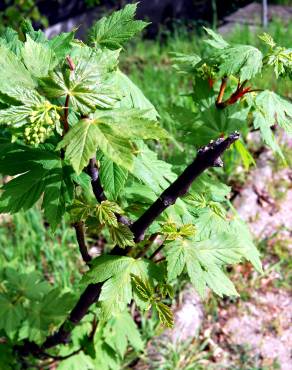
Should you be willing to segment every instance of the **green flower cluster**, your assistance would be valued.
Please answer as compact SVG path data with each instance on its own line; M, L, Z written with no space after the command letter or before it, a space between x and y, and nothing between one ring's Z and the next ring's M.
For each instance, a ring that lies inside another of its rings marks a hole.
M24 134L24 138L27 144L37 145L44 142L52 133L55 128L58 128L60 121L60 116L57 111L55 106L51 104L47 101L36 107L36 109L31 112L29 119L30 124L25 127Z

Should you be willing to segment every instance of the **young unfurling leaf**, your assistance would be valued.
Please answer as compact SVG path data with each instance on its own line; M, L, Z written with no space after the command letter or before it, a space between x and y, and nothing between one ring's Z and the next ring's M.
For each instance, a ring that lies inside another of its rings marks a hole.
M140 277L133 274L132 277L132 281L134 285L136 291L140 299L141 299L146 302L151 302L154 298L154 294L155 294L154 290L149 281L144 280L140 278Z
M158 313L159 319L160 321L165 327L172 328L174 324L174 319L173 314L171 310L167 305L162 302L159 301L154 304L154 306L156 309Z
M118 227L118 223L117 219L116 214L122 214L123 212L122 210L116 203L108 201L102 201L100 204L96 205L96 216L99 222L99 223L104 224L115 227L116 228Z

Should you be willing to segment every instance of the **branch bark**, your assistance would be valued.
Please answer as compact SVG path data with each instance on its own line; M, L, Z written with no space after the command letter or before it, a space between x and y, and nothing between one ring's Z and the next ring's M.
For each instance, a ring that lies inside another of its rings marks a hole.
M83 259L86 264L87 264L91 261L91 257L88 252L88 250L86 244L85 237L84 222L82 221L78 221L80 222L77 222L73 225L75 229L77 241L78 243L80 252Z
M87 172L91 178L91 183L93 192L97 201L100 203L106 200L106 196L105 196L103 188L100 181L99 175L99 171L97 167L96 160L96 158L91 158L87 167Z

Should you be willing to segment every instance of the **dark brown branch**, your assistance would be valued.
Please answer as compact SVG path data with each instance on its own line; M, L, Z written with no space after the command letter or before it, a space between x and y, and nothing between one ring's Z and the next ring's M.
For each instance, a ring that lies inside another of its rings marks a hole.
M75 229L76 233L76 237L78 242L80 252L84 262L88 264L91 260L91 256L89 255L88 250L86 244L85 237L84 222L82 221L78 221L80 222L77 222L73 225Z
M145 245L143 249L137 254L136 258L140 258L144 257L147 252L149 249L153 244L157 237L158 237L159 233L155 233L151 235L148 241Z
M62 325L57 332L50 336L46 340L41 347L41 351L55 346L59 344L66 344L69 340L70 335L72 330L82 319L88 312L89 307L95 302L99 299L100 291L101 293L102 283L95 284L89 284L80 297L77 303L71 312L69 317Z
M54 355L48 354L50 353L43 352L43 354L46 358L50 358L56 361L61 361L69 358L79 353L82 349L82 347L77 350L76 350L69 354L64 356Z
M155 219L161 215L164 210L175 203L178 198L186 194L194 180L204 171L210 167L219 166L223 165L220 156L229 146L239 138L239 134L237 133L230 134L226 139L220 138L206 146L198 150L197 156L194 160L185 170L161 195L142 215L139 219L135 221L131 227L136 242L143 240L146 229L152 224Z
M158 263L159 263L165 260L166 258L165 257L161 257L161 258L153 262Z
M87 167L87 172L91 178L91 183L93 192L97 201L100 203L105 200L106 200L106 197L100 181L99 172L96 162L96 158L92 158L91 160L90 158L89 164Z
M149 258L150 260L154 259L155 256L163 249L164 245L163 242L151 255Z
M70 95L67 95L66 97L64 109L64 117L63 122L64 124L63 129L64 127L63 135L65 135L69 130L69 125L68 121L69 111Z

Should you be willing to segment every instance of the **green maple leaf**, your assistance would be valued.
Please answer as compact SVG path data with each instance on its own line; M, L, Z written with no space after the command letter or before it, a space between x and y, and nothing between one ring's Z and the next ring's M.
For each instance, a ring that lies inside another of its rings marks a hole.
M156 120L159 115L157 111L153 105L145 96L139 87L130 80L130 78L123 73L119 69L115 74L115 80L117 85L121 91L123 96L120 101L117 102L117 106L124 108L136 108L147 111L147 117L151 120Z
M95 23L91 30L90 29L89 39L92 44L103 46L112 49L116 49L121 48L123 44L145 28L149 24L139 20L134 20L136 12L137 4L129 4L119 11L114 12L113 14L107 17L104 17Z
M103 334L103 330L98 330L94 337L94 343L95 358L92 360L94 365L94 369L115 370L119 370L121 366L121 361L120 357L117 352L117 350L115 350L110 346L106 343L106 339Z
M92 283L105 282L103 285L100 297L100 301L102 305L102 315L103 319L107 319L113 314L123 312L132 298L132 276L133 274L139 277L148 279L148 274L154 274L156 269L152 267L153 262L139 259L135 259L131 257L125 257L110 255L104 255L93 260L91 268L83 277L83 282L87 284Z
M50 127L51 129L55 128L59 133L60 127L60 117L58 113L58 107L52 104L34 90L30 90L19 87L17 87L10 90L9 95L15 100L11 102L8 108L0 110L0 124L11 125L17 129L25 125L24 129L29 128L28 138L33 138L34 128L37 127ZM45 131L47 137L51 132Z
M227 76L234 75L239 77L241 81L248 80L255 76L255 75L261 71L262 67L262 62L263 56L261 52L256 48L252 46L246 45L240 45L232 47L224 48L223 51L220 55L222 59L222 63L220 65L220 76Z
M45 35L43 31L41 30L35 31L32 25L32 24L31 20L27 19L25 19L21 22L20 26L20 30L24 35L26 37L28 36L33 40L39 43L45 43L47 40Z
M39 300L46 295L51 288L47 281L42 281L41 276L38 272L34 271L21 273L17 270L10 268L6 268L5 272L3 277L7 284L9 290L9 294L14 294L17 296L24 298L24 297L30 300Z
M51 50L53 50L55 55L58 59L60 61L70 54L71 48L72 50L72 46L71 44L74 39L75 31L73 31L66 33L62 33L54 37L48 41L48 46L49 46Z
M121 313L115 314L107 323L104 330L103 334L105 338L105 342L116 351L117 351L120 357L123 358L126 352L129 343L136 351L142 351L144 346L141 336L137 327L131 315L126 311ZM127 330L124 329L127 328Z
M189 54L180 53L172 52L171 54L172 58L171 59L173 66L174 69L180 73L186 74L187 73L193 73L196 69L197 64L202 60L197 54L193 54L189 55Z
M22 47L23 49L23 44L19 39L18 33L13 29L9 27L6 27L1 34L0 39L0 45L2 45L6 47L19 57L21 53L21 51Z
M65 157L70 161L77 174L81 173L82 169L88 164L89 159L93 157L98 149L100 149L104 155L117 164L122 166L127 169L131 169L133 165L133 150L130 141L121 136L108 124L98 120L99 119L84 119L70 129L56 149L60 149L66 147Z
M174 320L172 311L171 310L167 305L162 302L156 302L154 305L158 313L158 316L160 321L165 327L172 328L174 324Z
M179 122L180 126L180 141L187 143L187 144L201 146L208 144L212 140L217 139L223 133L227 134L236 131L234 130L243 131L247 126L247 119L250 108L242 108L237 104L227 107L222 110L217 109L214 104L209 105L205 108L203 103L199 106L200 112L193 112L186 108L175 106L171 111L172 118L174 122Z
M263 140L273 151L278 153L281 158L284 159L284 156L280 147L277 142L273 133L270 127L269 121L268 123L265 116L266 115L262 112L257 112L257 111L253 113L254 119L253 124L255 128L255 129L259 129Z
M197 218L195 222L196 226L198 230L198 234L203 238L208 238L211 232L228 231L229 227L229 223L226 219L226 212L224 208L218 203L215 202L210 204L207 203L205 208L198 210L193 212L197 214Z
M252 165L256 165L256 163L252 155L245 145L244 144L242 140L237 140L234 144L235 149L236 149L240 156L242 160L245 170L247 170L248 171L250 166Z
M255 106L257 110L261 113L265 120L268 127L273 126L276 122L286 131L290 134L292 134L292 104L287 100L281 97L275 93L271 91L263 91L256 96L255 102Z
M56 55L52 49L48 45L41 43L36 42L28 36L27 37L26 41L22 50L22 54L23 62L30 73L35 77L39 78L47 76L49 72L55 67L58 62Z
M255 109L253 113L254 119L253 123L255 128L259 128L262 136L263 141L282 157L284 160L284 156L281 149L276 141L273 133L270 127L278 123L288 134L292 134L292 104L288 101L273 92L269 91L263 91L257 95L254 101L254 107Z
M263 272L259 258L259 254L251 239L249 232L240 221L234 221L230 226L229 232L222 233L220 229L207 239L202 241L197 241L193 239L172 242L166 252L168 276L169 280L175 280L182 272L186 268L191 281L201 296L205 296L207 286L220 296L225 295L238 295L232 283L222 270L224 266L238 263L245 259L249 260L259 272Z
M115 214L117 213L119 214L123 213L122 209L115 203L107 200L102 202L96 206L96 215L99 222L99 223L104 224L115 227L118 227L118 223L117 218Z
M167 252L167 262L168 276L169 280L172 280L181 274L185 266L191 281L200 295L204 297L206 293L206 287L207 285L216 293L220 296L225 295L238 295L232 283L222 271L218 265L204 259L204 255L198 247L189 241L184 240L179 243L175 242L169 249ZM214 282L214 276L220 277L220 282L215 279L216 285Z
M28 307L29 314L21 329L20 334L20 338L26 338L39 344L44 340L49 332L51 332L58 327L66 317L75 302L75 298L72 293L61 293L59 289L57 288L50 291L41 301L35 302Z
M9 338L13 338L21 323L25 315L25 313L21 303L19 302L15 302L11 301L8 297L4 295L0 295L0 329L4 330Z
M123 224L119 223L117 227L111 227L109 230L113 244L118 246L122 248L129 246L135 246L134 240L134 236L132 232L128 226Z
M217 49L224 49L230 46L229 45L226 41L225 41L221 35L215 32L211 29L204 27L204 29L206 32L211 38L210 40L205 40L206 43Z
M112 200L116 200L118 196L124 187L128 176L128 171L122 167L118 165L104 155L99 158L100 164L100 177L101 183L106 192Z
M138 146L139 151L137 155L134 160L134 167L132 173L135 177L146 185L152 190L156 193L160 195L161 191L170 185L169 184L175 180L177 176L172 170L172 166L166 162L158 159L156 153L151 150L144 144L140 143Z
M135 291L139 297L141 299L146 302L151 302L151 301L154 297L155 292L154 291L153 287L150 283L150 281L141 279L140 277L133 275L132 276L132 283L133 281Z
M93 116L96 119L101 122L111 125L112 129L118 134L126 139L134 140L147 139L160 139L167 138L169 135L163 128L158 125L156 120L152 120L147 117L149 110L134 109L136 108L130 109L122 108L120 109L109 110L101 111L96 111Z
M84 52L72 58L75 65L74 71L70 71L67 65L63 65L53 72L47 77L40 80L41 87L44 94L49 98L61 98L69 95L71 104L73 108L83 114L87 114L98 107L103 108L109 108L117 101L118 97L109 80L109 74L105 72L104 68L102 52L84 48Z
M80 353L62 361L58 365L57 370L81 370L79 369L86 370L92 370L96 369L91 358L83 353L84 352L80 352ZM104 368L103 369L107 370L110 368Z
M264 59L264 63L270 66L273 66L275 74L277 78L282 75L284 76L291 74L292 62L292 49L286 49L283 47L278 46L270 35L266 33L263 34L258 37L266 44L270 49Z
M84 119L71 128L62 141L58 146L58 149L67 146L65 156L71 162L74 169L79 174L88 163L90 158L92 158L99 147L103 154L118 165L122 166L126 169L131 169L133 165L133 148L130 141L137 139L162 138L166 136L166 132L154 122L144 117L144 111L140 111L136 109L128 110L120 109L105 111L96 111L91 119Z
M0 370L14 370L15 368L15 355L14 355L12 346L6 343L1 343L0 346Z
M11 146L9 151L2 155L0 169L1 173L11 175L19 175L3 186L4 191L0 200L0 208L1 212L9 212L14 213L31 208L40 198L44 192L44 197L42 205L46 216L53 229L57 226L65 212L65 204L71 201L73 197L73 182L71 178L72 173L70 167L65 164L55 152L48 151L46 147L42 148L30 148L23 146L15 147Z
M29 89L33 89L36 85L29 72L28 71L19 59L14 53L4 46L0 46L0 91L8 95L10 94L10 91L15 89L15 87L20 87Z
M210 60L213 64L217 64L219 67L219 73L221 77L235 75L242 81L250 79L260 72L262 68L263 54L256 48L249 45L237 45L233 46L227 43L221 36L210 29L205 28L205 30L212 39L204 41L216 50L211 55Z

